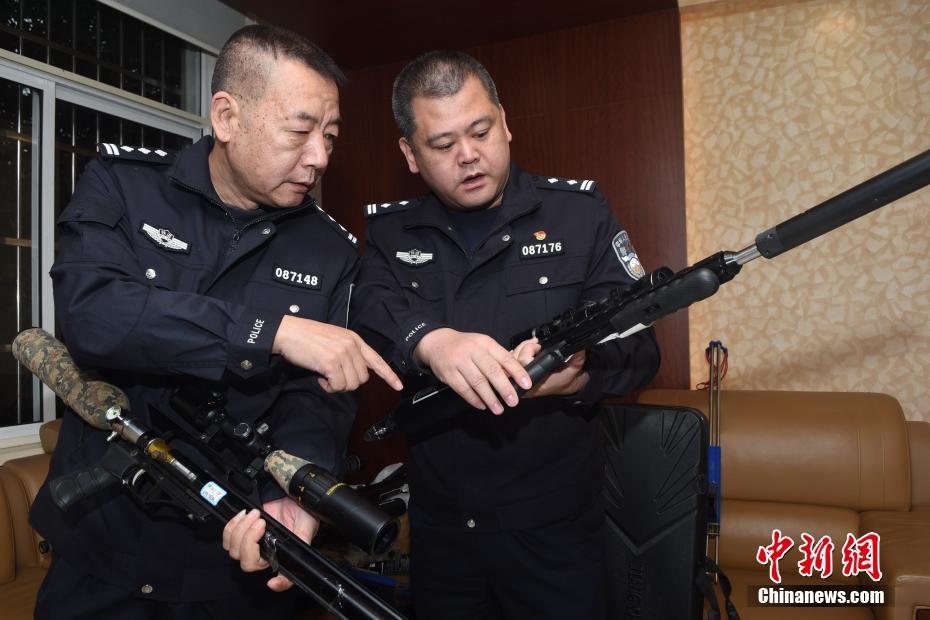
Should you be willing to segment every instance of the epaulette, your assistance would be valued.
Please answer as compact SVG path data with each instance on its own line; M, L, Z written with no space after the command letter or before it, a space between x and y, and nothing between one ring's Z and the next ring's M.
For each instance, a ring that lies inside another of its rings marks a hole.
M365 216L369 218L405 210L412 208L418 205L419 199L409 199L393 202L377 203L373 203L365 205L364 210Z
M100 156L107 159L116 159L154 163L169 164L173 162L175 158L176 152L171 150L154 149L121 145L117 145L112 143L100 143L97 147Z
M350 232L319 206L319 204L314 201L314 206L321 217L328 223L344 238L351 243L354 247L358 247L358 238Z
M594 192L598 183L593 180L584 180L568 179L553 177L533 176L534 181L536 186L542 188L586 193L590 194Z

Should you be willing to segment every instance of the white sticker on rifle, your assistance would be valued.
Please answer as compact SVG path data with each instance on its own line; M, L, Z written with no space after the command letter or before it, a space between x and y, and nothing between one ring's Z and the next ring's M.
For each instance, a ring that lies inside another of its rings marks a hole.
M634 279L638 279L642 278L645 272L632 245L627 232L622 230L612 239L612 246L621 264L628 275Z
M223 498L227 493L227 491L211 480L200 489L200 495L214 506L216 506Z

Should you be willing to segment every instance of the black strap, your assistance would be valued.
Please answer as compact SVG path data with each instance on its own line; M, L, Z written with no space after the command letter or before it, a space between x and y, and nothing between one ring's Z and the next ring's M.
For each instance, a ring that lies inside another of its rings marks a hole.
M695 575L695 581L711 608L708 613L707 620L720 620L720 610L716 595L709 579L705 571L705 567L698 565Z
M707 573L717 573L721 591L725 599L725 606L728 620L741 620L737 610L731 599L732 587L728 578L719 566L710 558L706 556L704 566L699 566L696 572L695 581L711 608L708 614L707 620L721 620L720 608L712 585Z

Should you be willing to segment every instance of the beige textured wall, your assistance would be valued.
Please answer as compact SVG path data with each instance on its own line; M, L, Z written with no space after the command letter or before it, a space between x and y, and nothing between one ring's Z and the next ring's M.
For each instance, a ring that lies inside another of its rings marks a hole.
M682 8L682 23L688 246L690 263L721 249L738 250L752 243L756 234L930 147L930 3L926 0L746 0ZM898 397L908 418L930 420L930 189L925 189L773 260L757 259L712 299L691 308L691 384L703 380L707 371L703 355L708 339L721 339L730 349L730 372L723 385L732 389L793 389L881 391Z

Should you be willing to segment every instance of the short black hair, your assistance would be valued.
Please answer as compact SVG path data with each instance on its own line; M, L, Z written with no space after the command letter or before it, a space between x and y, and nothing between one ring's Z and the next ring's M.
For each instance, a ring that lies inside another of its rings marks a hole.
M441 98L452 96L459 92L468 77L473 76L480 80L493 104L499 104L499 98L495 84L486 68L475 58L463 52L439 50L423 54L406 65L398 75L393 84L392 101L392 108L395 120L403 136L410 140L416 128L416 124L412 109L412 102L415 97Z
M303 36L281 27L255 24L243 27L231 35L223 47L217 60L211 83L211 95L224 90L238 96L253 99L260 97L263 92L269 70L269 58L276 60L287 58L297 60L339 86L346 84L346 76L327 53Z

